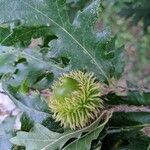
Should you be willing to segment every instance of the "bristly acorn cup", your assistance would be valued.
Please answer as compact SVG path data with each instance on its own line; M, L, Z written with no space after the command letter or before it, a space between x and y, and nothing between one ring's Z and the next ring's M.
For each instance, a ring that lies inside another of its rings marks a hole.
M100 111L103 107L103 103L102 99L100 99L101 94L100 89L100 87L93 74L94 73L86 73L79 71L74 71L68 74L64 74L62 77L61 76L57 82L55 82L52 88L53 89L52 96L50 97L48 102L49 106L54 114L53 117L54 117L56 121L60 121L62 126L65 128L68 127L72 129L75 129L82 128L88 125L91 121L96 119Z

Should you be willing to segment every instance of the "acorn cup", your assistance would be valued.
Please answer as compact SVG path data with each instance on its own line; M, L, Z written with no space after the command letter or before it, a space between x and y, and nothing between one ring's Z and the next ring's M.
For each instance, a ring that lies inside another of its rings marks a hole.
M88 125L97 118L100 112L100 111L103 107L103 100L99 97L103 94L99 91L101 91L101 87L99 83L97 82L95 77L94 77L93 73L86 73L79 71L74 71L68 74L65 74L56 81L53 86L52 89L53 90L52 95L49 99L48 102L49 108L50 106L52 113L53 111L53 116L56 121L60 121L61 125L65 128L69 128L73 129L73 130L82 128Z

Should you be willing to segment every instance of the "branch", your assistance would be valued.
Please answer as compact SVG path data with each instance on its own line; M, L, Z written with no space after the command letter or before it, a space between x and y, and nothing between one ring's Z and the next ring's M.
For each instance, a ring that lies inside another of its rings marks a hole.
M132 106L124 105L114 105L112 106L111 104L110 109L111 110L114 112L150 112L150 106L136 106L130 105Z
M132 130L143 128L149 127L150 125L150 124L142 124L138 125L130 126L119 128L113 128L115 127L110 128L112 127L108 128L107 133L110 134L124 132L128 132Z

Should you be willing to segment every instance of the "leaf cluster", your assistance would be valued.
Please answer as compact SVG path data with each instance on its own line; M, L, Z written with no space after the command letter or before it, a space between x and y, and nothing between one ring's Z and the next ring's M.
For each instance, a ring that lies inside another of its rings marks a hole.
M150 1L148 0L125 0L120 2L119 1L115 1L114 5L119 5L116 7L119 7L119 12L118 14L122 17L127 18L125 19L131 18L131 24L133 25L137 25L141 20L143 23L143 29L146 34L148 30L148 28L150 25Z
M64 73L74 70L80 70L86 72L93 72L98 81L107 85L111 84L112 79L119 80L124 70L123 47L116 48L115 43L116 37L112 37L109 30L99 28L99 17L102 10L100 0L96 0L91 2L87 0L83 1L77 0L0 0L0 77L3 84L3 88L6 93L22 112L21 119L21 127L20 131L14 131L12 125L15 119L11 117L0 125L0 146L4 149L15 149L19 150L24 149L30 150L34 149L39 150L54 150L58 149L69 150L88 150L105 149L105 144L111 136L110 133L115 137L115 139L106 150L113 149L114 144L118 143L118 134L116 138L116 133L121 133L126 131L127 135L123 136L122 140L126 141L131 138L128 133L132 130L136 130L142 139L140 129L150 125L150 112L116 113L113 114L107 110L90 125L82 129L78 130L63 129L60 125L60 123L55 121L52 117L52 113L47 104L45 96L42 95L46 93L46 89L50 90L54 81ZM150 94L132 93L132 95L120 96L108 94L104 96L104 102L106 99L106 105L114 105L124 104L141 106L150 104ZM145 135L144 144L143 148L148 148L149 144L149 137ZM124 145L121 144L116 148L121 149ZM41 42L36 43L37 39ZM132 138L134 142L136 137ZM72 9L75 10L70 13Z

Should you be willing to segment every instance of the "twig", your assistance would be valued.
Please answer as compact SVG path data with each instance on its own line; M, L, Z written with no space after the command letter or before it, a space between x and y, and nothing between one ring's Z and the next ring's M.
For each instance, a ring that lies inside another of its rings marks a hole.
M149 127L150 125L150 124L141 124L139 125L129 126L122 128L112 128L114 127L108 128L108 129L107 133L110 134L124 132L128 132L132 130L134 130L140 128Z
M136 106L130 105L132 106L124 105L116 105L112 106L113 105L109 106L112 107L110 109L114 112L150 112L150 106Z
M150 89L146 88L127 88L129 87L125 88L127 87L118 86L117 88L120 88L125 90L129 92L143 92L150 93Z

